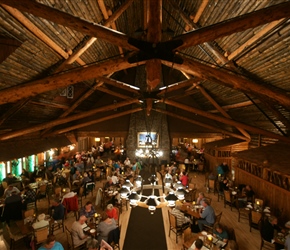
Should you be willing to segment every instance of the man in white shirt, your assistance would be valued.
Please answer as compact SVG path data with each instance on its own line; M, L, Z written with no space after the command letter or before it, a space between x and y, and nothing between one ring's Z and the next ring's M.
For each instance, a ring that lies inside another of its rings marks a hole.
M6 198L12 195L12 192L16 192L17 195L18 193L19 195L20 191L17 187L12 186L14 185L10 185L5 189L4 194L4 198Z

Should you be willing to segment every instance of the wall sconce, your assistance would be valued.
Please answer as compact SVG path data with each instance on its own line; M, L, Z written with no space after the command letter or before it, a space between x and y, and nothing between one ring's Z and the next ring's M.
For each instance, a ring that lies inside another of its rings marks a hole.
M192 139L192 143L198 143L198 139Z

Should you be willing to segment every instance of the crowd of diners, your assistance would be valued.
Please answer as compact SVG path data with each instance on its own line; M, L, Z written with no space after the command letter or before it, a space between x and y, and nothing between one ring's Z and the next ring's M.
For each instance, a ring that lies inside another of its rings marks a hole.
M8 184L3 195L4 210L6 205L17 201L22 203L21 210L25 212L28 203L34 202L37 198L38 193L29 185L32 183L41 183L45 181L52 184L55 187L71 187L68 192L61 197L55 196L50 198L50 205L48 213L56 221L60 221L63 217L65 212L65 208L62 202L64 198L68 198L78 194L80 188L84 186L86 182L96 182L96 172L100 170L106 181L103 186L104 192L120 188L123 183L128 179L132 181L139 173L145 181L152 174L161 169L165 170L162 174L164 178L172 178L174 182L180 181L185 188L188 188L189 182L188 171L184 168L180 168L177 162L172 162L166 166L147 165L136 159L132 160L127 157L114 156L113 159L109 158L103 158L100 149L94 149L98 152L87 152L77 153L70 159L63 159L47 166L39 166L33 173L29 173L24 169L18 178L10 174L3 180ZM118 207L120 199L118 195L111 195L111 199L107 199L105 210L97 216L93 201L89 201L79 209L77 219L70 228L76 247L85 244L89 250L103 249L101 242L110 241L109 234L112 230L118 229ZM191 218L183 211L181 211L181 204L179 204L170 212L176 216L178 225L189 226L194 233L202 232L205 226L213 226L213 236L227 243L226 248L233 250L238 249L236 242L229 239L229 235L223 224L215 223L215 210L203 192L199 192L194 203L200 206L198 210L199 216L197 219ZM208 179L214 179L218 184L218 192L222 193L225 190L230 190L234 187L229 177L229 168L225 162L217 167L216 171L208 175ZM276 216L263 217L262 237L267 241L273 242L274 236L274 230L278 230L283 233L286 233L285 228L278 227L278 221ZM249 185L239 185L237 189L233 189L241 195L236 196L239 206L246 207L250 202L254 205L255 193ZM55 241L54 235L49 235L46 242L38 249L63 249L60 243ZM83 230L85 223L89 224L93 221L95 221L97 217L100 221L97 227L97 236L93 237ZM47 225L48 222L44 219L45 215L40 214L32 225L34 229ZM19 181L19 177L22 184L23 190L21 190L12 184ZM289 242L290 236L285 239L285 246L287 250L289 250ZM195 244L196 249L200 249L203 243L197 240ZM284 247L275 242L276 249L281 249ZM7 221L9 225L9 217Z
M255 202L255 193L251 186L249 185L240 184L238 187L234 187L230 177L229 168L226 162L221 163L215 171L209 174L208 179L214 180L219 185L216 185L217 190L221 195L225 191L229 190L234 192L232 203L233 207L237 204L240 208L252 209L261 213L260 228L262 238L273 245L276 250L283 249L290 250L290 222L287 222L284 226L278 225L278 220L276 216L264 212L264 207ZM192 218L186 211L182 211L180 203L170 212L177 217L177 225L184 229L187 227L191 227L192 232L196 233L203 232L205 225L213 227L213 231L212 232L214 237L226 243L225 248L233 250L238 249L237 243L233 240L229 240L229 234L222 224L215 222L216 213L214 207L211 206L211 201L207 198L203 192L199 192L196 199L193 203L201 207L197 209L198 213L197 218ZM177 170L176 166L174 165L166 169L165 177L176 176L186 188L188 179L183 177L187 175L185 171L180 170L179 174L175 174ZM202 241L197 240L195 243L195 250L200 249L203 245ZM283 236L281 241L278 242L274 240L277 233L283 235ZM191 206L191 203L186 202L182 205ZM208 187L207 191L210 191Z

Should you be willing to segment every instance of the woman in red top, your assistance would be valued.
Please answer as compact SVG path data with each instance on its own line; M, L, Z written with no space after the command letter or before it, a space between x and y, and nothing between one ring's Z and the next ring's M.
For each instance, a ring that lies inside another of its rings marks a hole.
M182 184L185 188L188 184L188 177L185 172L181 172L179 179L179 182L180 180Z
M118 221L118 212L117 208L112 205L113 204L108 204L107 207L106 214L107 214L109 218L113 218L117 223Z

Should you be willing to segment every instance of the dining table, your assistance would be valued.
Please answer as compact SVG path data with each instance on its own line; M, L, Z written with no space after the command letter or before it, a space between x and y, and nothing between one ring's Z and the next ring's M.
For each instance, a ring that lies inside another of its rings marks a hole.
M193 219L197 219L200 218L200 214L199 212L201 208L199 205L194 205L187 203L188 204L183 204L180 209L180 211L188 215L190 215Z

